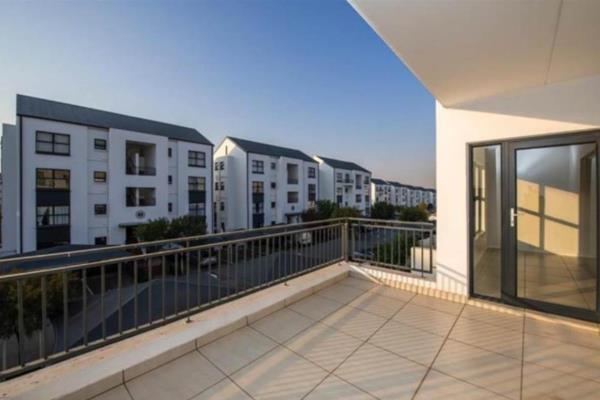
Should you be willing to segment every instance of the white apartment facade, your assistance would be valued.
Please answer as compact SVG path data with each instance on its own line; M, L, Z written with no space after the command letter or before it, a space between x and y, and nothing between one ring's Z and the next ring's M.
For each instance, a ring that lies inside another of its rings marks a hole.
M314 156L314 158L319 164L319 191L320 195L319 199L329 200L340 206L347 207L357 208L364 217L370 215L371 199L371 172L357 164L352 162L333 159L320 156Z
M371 178L370 191L371 195L370 197L372 204L380 202L388 203L393 204L393 194L392 185L388 182L382 179L376 178Z
M17 95L17 125L4 125L2 144L2 169L4 173L5 189L2 229L4 238L3 251L13 253L32 251L63 244L119 244L135 241L134 228L152 219L192 214L206 217L207 230L212 226L212 144L196 130L158 122L42 99Z
M422 204L435 208L435 190L412 186L394 181L388 181L377 178L372 178L370 191L373 204L379 202L384 202L395 206L408 207L415 207Z
M215 150L214 195L215 231L220 232L299 222L304 211L314 206L319 194L319 172L317 162L298 150L227 136Z
M599 269L598 241L599 175L597 165L600 131L600 1L561 1L469 2L349 0L351 4L416 76L436 99L436 134L437 224L436 275L433 282L413 282L441 290L594 321L600 320Z

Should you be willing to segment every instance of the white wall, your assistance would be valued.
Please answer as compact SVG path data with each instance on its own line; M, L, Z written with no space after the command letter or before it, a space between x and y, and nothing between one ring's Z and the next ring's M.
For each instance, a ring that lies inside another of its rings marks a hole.
M2 176L2 189L3 193L2 204L2 235L1 254L5 255L13 254L18 250L20 231L18 222L19 214L18 206L19 200L18 179L19 181L19 163L18 134L17 127L13 125L3 124L1 164Z
M519 92L487 99L465 106L461 109L448 109L436 103L436 128L437 230L437 286L441 289L464 294L468 293L468 245L467 144L483 141L523 137L592 129L600 126L600 77L583 80L573 81Z

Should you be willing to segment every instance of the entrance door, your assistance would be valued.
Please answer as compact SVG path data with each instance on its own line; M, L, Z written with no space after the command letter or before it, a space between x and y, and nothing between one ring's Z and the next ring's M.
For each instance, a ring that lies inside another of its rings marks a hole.
M503 279L504 293L518 302L537 309L587 319L595 319L597 315L598 297L598 235L598 203L597 136L591 134L508 143L508 207L504 207L505 217L504 230L508 239L506 253L506 279Z

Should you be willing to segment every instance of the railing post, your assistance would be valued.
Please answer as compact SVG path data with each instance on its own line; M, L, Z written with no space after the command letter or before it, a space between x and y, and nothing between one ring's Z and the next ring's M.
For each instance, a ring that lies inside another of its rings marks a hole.
M343 256L345 261L349 261L349 226L348 220L345 220L343 224L342 235L342 248Z

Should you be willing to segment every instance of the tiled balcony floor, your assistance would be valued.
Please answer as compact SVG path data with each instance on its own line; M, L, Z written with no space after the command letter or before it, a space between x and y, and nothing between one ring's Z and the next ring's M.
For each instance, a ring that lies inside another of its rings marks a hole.
M96 400L124 400L167 399L171 400L304 399L495 399L510 398L597 399L600 395L600 338L597 328L582 329L532 317L521 312L507 313L447 301L373 284L367 281L349 278L292 305L133 380L96 398Z

